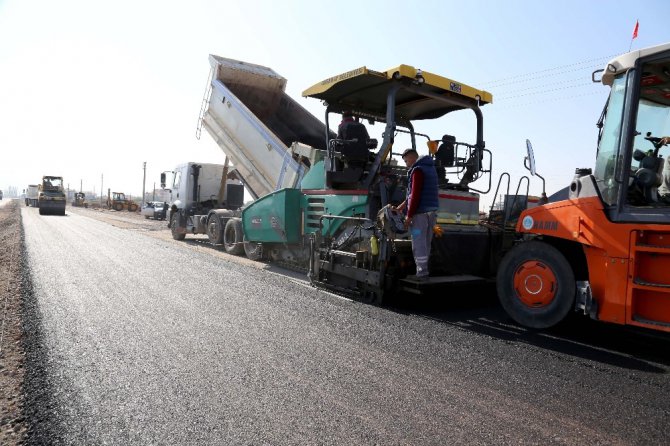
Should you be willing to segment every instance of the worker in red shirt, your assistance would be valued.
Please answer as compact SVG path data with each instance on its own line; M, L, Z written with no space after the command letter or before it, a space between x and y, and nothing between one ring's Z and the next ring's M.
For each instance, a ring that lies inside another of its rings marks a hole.
M416 266L416 279L425 280L429 275L429 260L434 226L436 222L436 212L439 206L438 197L438 180L433 158L427 155L419 157L418 152L410 147L403 152L402 157L408 169L407 176L407 198L395 209L399 211L406 211L405 226L410 232L413 254Z

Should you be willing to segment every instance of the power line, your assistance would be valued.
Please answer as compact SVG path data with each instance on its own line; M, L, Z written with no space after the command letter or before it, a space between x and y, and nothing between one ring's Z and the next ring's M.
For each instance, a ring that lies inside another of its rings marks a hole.
M543 104L565 100L600 94L604 93L601 91L596 91L598 92L593 92L575 95L565 96L559 96L552 98L546 98L548 99L521 103L511 103L508 105L504 105L496 107L496 110L500 110L509 109L527 106L532 105Z
M547 82L540 84L535 84L525 88L520 89L508 88L503 89L494 95L494 102L499 103L522 97L541 96L557 91L569 91L578 88L582 88L595 85L591 81L585 82L583 78L580 79L573 79L559 80L551 82Z
M496 88L502 86L511 85L529 81L549 78L559 76L568 73L580 71L587 69L594 69L596 66L591 66L589 67L585 67L570 69L571 70L556 71L544 75L540 75L532 77L529 77L532 73L526 75L522 75L516 78L507 82L500 83L493 88Z
M503 101L511 99L515 99L520 97L535 96L547 94L557 91L561 91L569 89L578 88L589 87L593 85L592 83L579 83L565 86L557 88L547 89L542 86L533 87L525 90L528 90L534 88L543 88L543 90L541 91L530 92L522 94L517 94L510 96L504 96L497 99L499 101ZM552 85L559 85L563 83L556 83Z
M517 80L533 76L530 79L539 79L549 76L534 76L534 75L550 72L554 72L551 76L569 72L573 72L588 68L589 67L583 67L568 69L569 68L587 64L594 64L598 61L609 60L617 55L611 55L607 56L601 56L599 57L554 67L527 73L520 74L486 82L479 83L484 86L491 87L521 82L521 80Z

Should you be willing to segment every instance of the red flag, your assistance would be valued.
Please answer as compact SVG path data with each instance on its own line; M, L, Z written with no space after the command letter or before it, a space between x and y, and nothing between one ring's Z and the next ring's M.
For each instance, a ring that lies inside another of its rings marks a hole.
M632 38L633 39L637 38L638 37L639 21L640 20L636 21L636 24L633 31Z

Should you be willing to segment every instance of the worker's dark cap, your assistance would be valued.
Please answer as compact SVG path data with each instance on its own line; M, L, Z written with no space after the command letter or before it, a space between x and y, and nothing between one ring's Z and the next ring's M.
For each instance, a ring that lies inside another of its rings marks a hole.
M418 155L418 153L415 149L411 148L407 148L409 149L404 150L401 157L403 158L407 155L411 153Z
M351 110L346 110L342 112L342 116L345 117L349 117L353 116L353 114Z

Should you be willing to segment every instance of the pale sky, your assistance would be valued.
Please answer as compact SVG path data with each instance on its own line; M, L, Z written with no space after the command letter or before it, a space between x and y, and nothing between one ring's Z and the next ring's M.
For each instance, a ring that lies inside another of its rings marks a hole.
M287 93L322 121L324 110L320 101L301 97L302 91L323 79L362 66L381 71L404 63L492 92L494 102L483 107L485 142L494 155L493 190L501 172L510 172L514 183L527 172L523 167L526 137L533 142L538 172L546 177L548 195L568 185L577 167L594 167L597 132L596 123L608 94L608 88L591 82L591 72L604 66L611 57L628 51L635 22L639 20L639 33L631 48L638 49L670 41L670 1L606 1L439 1L405 2L386 0L323 2L290 0L278 1L29 0L0 0L0 190L12 185L20 190L46 175L62 175L71 188L100 191L102 174L105 187L138 196L142 189L142 163L147 162L147 191L159 180L159 173L185 161L223 163L224 155L205 131L199 141L194 135L209 69L209 53L270 67L288 80ZM471 143L474 132L470 122L457 117L450 130L427 125L418 129L437 139L445 132ZM381 126L370 127L371 136L381 140ZM533 178L530 193L539 194L540 182ZM480 208L487 208L492 198L482 198Z

